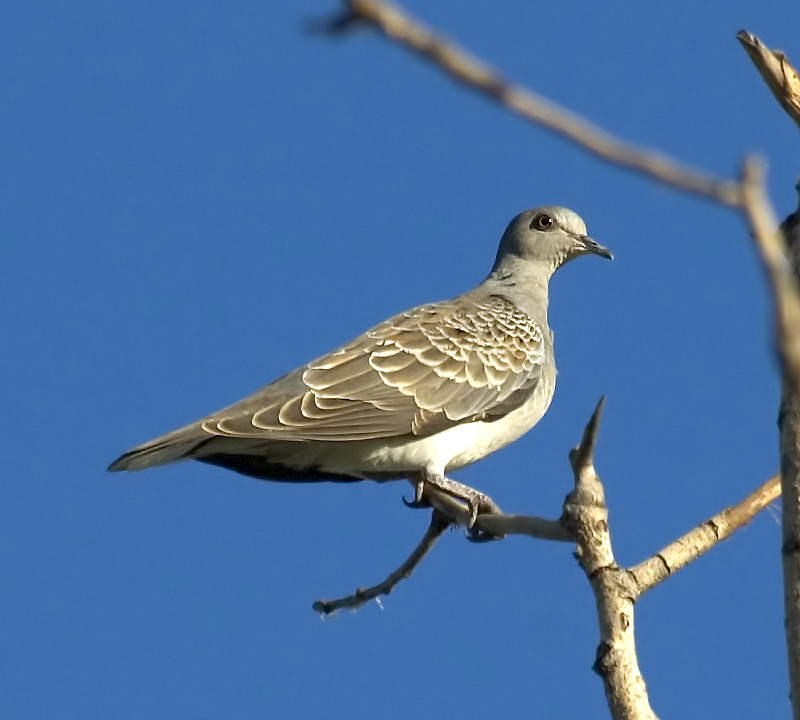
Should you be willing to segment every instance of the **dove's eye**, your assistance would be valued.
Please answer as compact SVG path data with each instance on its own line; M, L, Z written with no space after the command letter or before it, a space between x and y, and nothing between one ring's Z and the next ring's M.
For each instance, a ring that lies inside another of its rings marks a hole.
M531 223L530 228L531 229L543 231L549 231L556 225L552 217L546 214L540 214L535 217Z

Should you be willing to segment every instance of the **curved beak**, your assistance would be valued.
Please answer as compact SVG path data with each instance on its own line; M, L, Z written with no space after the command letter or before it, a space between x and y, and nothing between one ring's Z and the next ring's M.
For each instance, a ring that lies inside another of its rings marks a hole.
M587 253L595 254L613 261L613 253L607 248L599 244L590 237L585 235L579 237L580 242L582 243Z

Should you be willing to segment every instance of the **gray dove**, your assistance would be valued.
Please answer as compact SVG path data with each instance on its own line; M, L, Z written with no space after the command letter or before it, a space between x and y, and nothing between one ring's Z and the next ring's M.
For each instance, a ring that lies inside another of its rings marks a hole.
M525 211L514 218L503 234L491 273L478 287L451 300L422 305L390 318L336 350L281 377L250 396L211 415L128 451L110 465L109 471L138 470L192 458L260 479L292 482L408 479L415 486L418 505L422 499L426 483L469 504L473 522L478 512L496 507L485 494L447 478L445 474L470 464L511 443L532 428L549 408L555 388L556 374L552 334L547 321L549 279L558 268L575 257L590 253L612 259L612 253L587 236L583 219L566 208L547 206Z

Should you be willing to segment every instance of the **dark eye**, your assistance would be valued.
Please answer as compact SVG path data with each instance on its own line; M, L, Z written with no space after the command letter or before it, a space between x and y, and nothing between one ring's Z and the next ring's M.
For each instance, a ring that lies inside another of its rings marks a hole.
M547 231L551 230L556 225L552 217L546 214L538 214L533 220L530 225L530 229L534 230Z

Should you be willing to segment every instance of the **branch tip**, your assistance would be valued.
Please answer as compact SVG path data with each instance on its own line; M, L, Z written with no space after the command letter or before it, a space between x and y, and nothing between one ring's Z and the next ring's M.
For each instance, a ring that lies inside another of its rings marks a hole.
M789 60L785 53L779 50L769 48L755 35L745 30L737 32L737 38L776 99L795 123L800 125L800 76Z
M303 24L303 28L307 34L325 36L338 36L350 31L367 25L366 20L351 9L347 8L338 14L326 17L312 18L308 20Z
M600 422L606 399L605 395L600 398L594 411L584 430L580 443L570 451L569 456L570 463L573 469L576 473L582 468L587 468L593 466L594 462L594 455L599 429Z

